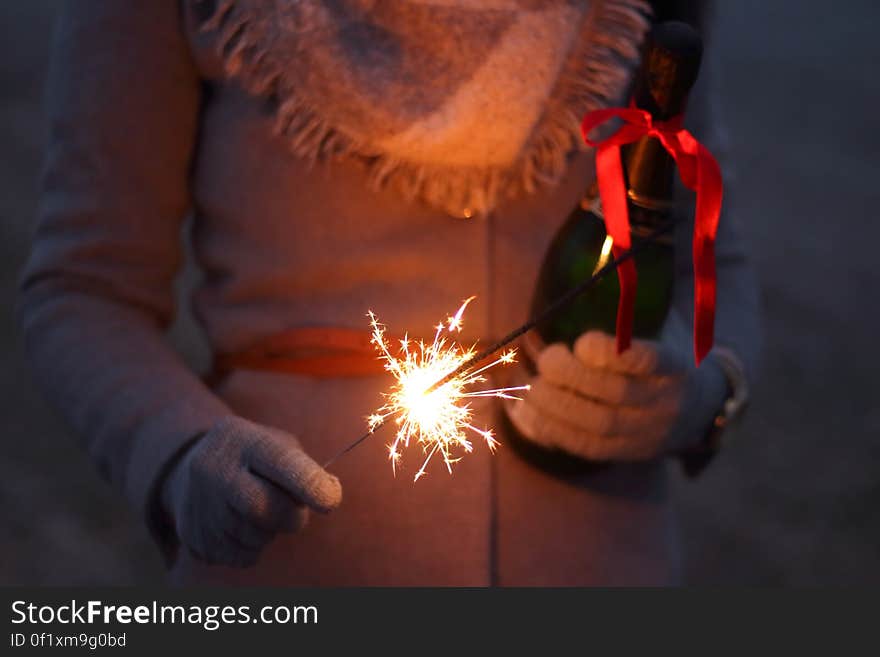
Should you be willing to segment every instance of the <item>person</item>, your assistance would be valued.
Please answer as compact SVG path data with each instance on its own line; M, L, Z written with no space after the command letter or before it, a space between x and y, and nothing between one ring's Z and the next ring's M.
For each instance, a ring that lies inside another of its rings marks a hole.
M733 386L716 350L697 368L679 354L688 352L689 268L681 267L676 304L662 341L641 341L618 357L611 336L588 332L572 351L554 344L540 358L535 387L511 418L526 438L543 443L565 434L567 450L609 462L594 472L560 477L538 469L502 444L495 455L478 446L447 475L441 466L413 484L422 453L411 447L393 477L381 433L325 470L320 464L361 435L388 382L370 351L366 311L372 308L393 334L428 335L436 321L473 294L461 341L496 338L525 320L538 266L555 231L594 178L593 157L578 135L578 119L588 110L622 103L651 9L638 0L334 0L157 0L147 3L77 0L65 6L53 59L49 97L50 133L36 236L21 285L21 313L28 355L45 392L83 441L101 473L132 503L168 559L171 582L183 583L326 585L567 585L676 583L680 577L680 555L665 465L673 451L701 443ZM735 355L745 381L754 376L758 341L756 288L730 216L724 216L718 240L717 344ZM164 337L174 311L173 280L183 258L180 233L190 210L192 254L203 275L191 303L216 357L212 376L200 377L185 366ZM503 427L503 407L478 399L475 423Z

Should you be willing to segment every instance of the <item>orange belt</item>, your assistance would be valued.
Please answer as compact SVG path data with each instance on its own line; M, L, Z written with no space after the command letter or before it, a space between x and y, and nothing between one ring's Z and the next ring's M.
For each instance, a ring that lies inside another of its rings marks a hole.
M379 358L369 332L341 327L305 327L292 329L266 338L249 348L235 353L215 354L214 366L209 380L215 380L236 369L267 371L312 376L322 378L335 378L373 376L385 373L384 361ZM473 366L485 365L494 356L490 356ZM389 338L389 343L397 343L393 338Z
M222 375L237 369L247 369L306 375L325 378L371 376L385 373L384 362L378 358L378 353L371 343L370 332L338 327L304 327L292 329L269 337L249 348L236 353L216 354L214 361L214 375Z

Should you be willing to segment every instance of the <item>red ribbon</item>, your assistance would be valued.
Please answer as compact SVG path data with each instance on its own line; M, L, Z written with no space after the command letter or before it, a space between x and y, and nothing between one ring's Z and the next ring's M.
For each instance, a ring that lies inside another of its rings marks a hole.
M616 257L631 246L627 193L619 147L647 136L657 138L675 160L683 184L696 193L695 224L693 242L693 256L695 284L694 348L697 365L706 355L713 345L716 290L714 243L721 209L723 184L719 166L710 152L681 126L682 117L678 116L666 122L654 121L649 112L632 107L603 109L588 113L584 118L581 127L585 143L596 148L596 172L607 232L613 239L613 252ZM618 354L630 347L637 280L635 264L631 258L618 267L620 287L616 332ZM592 141L589 137L591 130L614 118L622 120L623 124L615 134L599 142Z

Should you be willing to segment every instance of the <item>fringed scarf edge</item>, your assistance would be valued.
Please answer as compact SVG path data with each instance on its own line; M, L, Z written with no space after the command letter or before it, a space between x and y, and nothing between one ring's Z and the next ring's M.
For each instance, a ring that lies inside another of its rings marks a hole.
M284 76L284 67L273 59L269 48L261 46L262 37L253 20L236 0L222 0L200 29L218 34L217 49L227 75L240 81L247 91L260 97L274 97L277 105L275 131L286 140L293 153L311 164L321 160L345 157L357 158L366 165L373 189L393 188L410 201L421 200L452 215L469 217L490 212L502 198L508 198L558 184L565 172L570 153L586 149L579 131L582 115L620 100L649 24L650 6L642 0L596 0L586 15L577 46L569 56L543 112L517 161L509 167L467 167L411 162L387 153L377 152L370 144L342 131L322 118L320 111L296 93L293 83Z

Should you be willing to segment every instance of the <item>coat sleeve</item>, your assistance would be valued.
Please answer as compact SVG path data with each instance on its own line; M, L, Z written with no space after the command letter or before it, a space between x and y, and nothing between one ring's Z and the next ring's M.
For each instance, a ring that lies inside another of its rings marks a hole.
M753 218L742 218L736 210L736 195L735 162L731 156L731 142L723 104L723 77L717 48L711 39L707 38L701 74L692 96L687 116L687 126L698 140L707 146L721 165L724 182L724 199L716 242L717 297L715 327L715 344L732 349L743 362L750 385L759 374L762 346L761 306L758 283L747 244L742 237L742 222ZM674 305L692 324L694 284L692 256L693 216L693 195L686 191L683 195L684 216L676 227L677 278ZM702 30L710 38L711 25L705 23ZM711 16L711 12L707 12L706 23Z
M156 484L166 466L188 443L230 411L180 360L164 337L174 309L172 281L181 261L180 229L189 206L188 179L197 126L199 84L182 31L178 1L120 2L116 0L70 0L64 7L56 35L49 89L49 140L41 187L38 223L32 249L21 280L19 308L27 353L41 387L84 443L103 475L122 491L147 521L155 521Z

